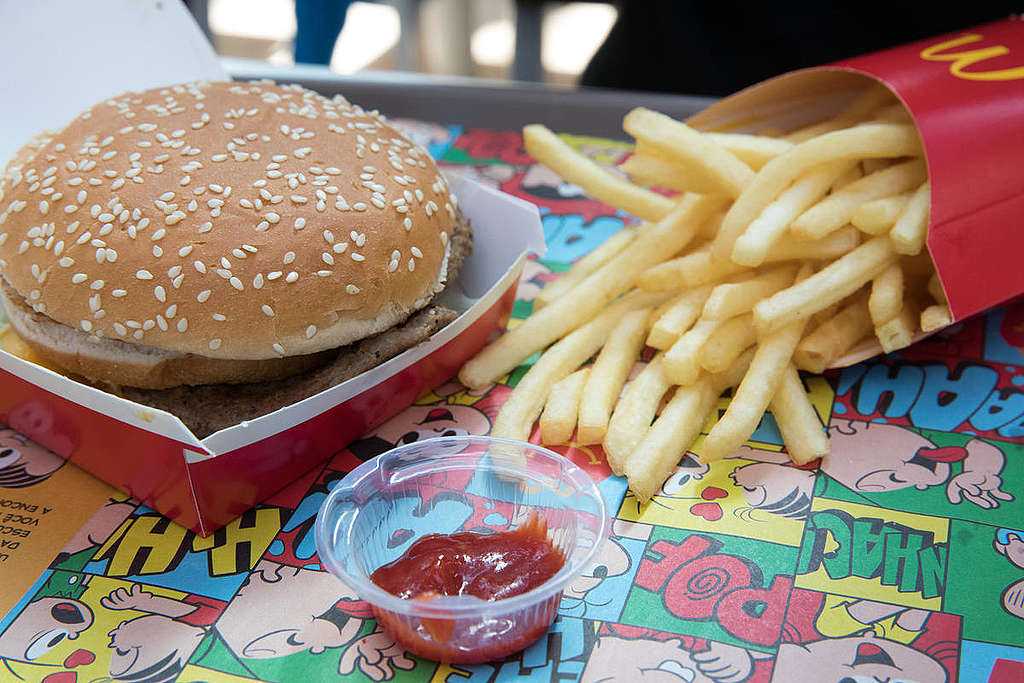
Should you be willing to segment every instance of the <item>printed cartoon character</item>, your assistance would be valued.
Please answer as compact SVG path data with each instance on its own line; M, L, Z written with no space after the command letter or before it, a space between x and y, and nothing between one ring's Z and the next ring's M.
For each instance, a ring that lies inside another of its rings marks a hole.
M632 563L629 554L613 535L608 538L594 559L582 569L579 575L571 581L565 588L559 610L562 615L584 616L588 605L587 595L608 579L625 574L630 568Z
M1013 501L1015 496L1002 490L1001 474L1005 463L1004 454L996 447L979 439L973 439L964 446L939 447L920 434L897 425L834 419L829 428L832 452L822 460L821 470L851 489L866 493L893 491L912 487L922 490L945 484L947 499L955 505L965 500L985 509L998 508L1001 501ZM961 463L962 471L954 475L952 463Z
M330 573L296 568L262 560L249 576L216 624L216 630L235 655L243 659L272 659L306 651L316 655L331 649L345 647L338 662L338 673L349 674L357 668L376 681L392 679L395 669L411 670L415 664L393 640L380 630L358 637L368 619L372 616L367 605Z
M995 550L1005 556L1009 562L1024 571L1024 542L1018 532L1000 528L993 543ZM1024 577L1008 586L1002 594L1003 607L1011 615L1024 619Z
M84 603L77 599L53 596L45 596L28 603L0 635L0 657L23 661L32 661L38 659L66 639L73 640L92 625L94 619L92 610Z
M758 462L737 468L729 475L736 485L742 489L745 500L752 508L788 518L805 519L809 511L815 482L815 472L782 464Z
M115 680L156 683L175 680L219 614L221 603L198 596L189 596L182 600L155 595L143 589L140 584L132 584L131 589L119 587L99 600L102 606L111 610L135 610L146 614L122 622L107 634L110 639L110 676Z
M949 674L942 665L928 654L904 644L878 637L870 630L862 634L838 638L826 638L802 644L786 643L780 645L773 670L772 681L776 683L853 683L861 681L885 681L889 683L946 683Z
M705 640L707 647L695 647L696 639L680 637L665 639L631 638L603 634L598 640L588 660L580 683L680 683L738 683L749 680L757 659L769 659L768 655L748 651L739 647Z
M0 488L21 488L34 485L46 480L65 463L65 459L11 427L0 426Z
M528 259L524 264L523 271L516 292L516 300L526 302L533 301L547 283L556 278L547 266L533 259Z
M443 404L413 405L363 438L349 445L348 450L364 461L398 446L436 437L447 436L483 435L489 434L493 420L511 389L504 386L494 386L482 397L466 394L459 396L448 395ZM442 391L454 385L446 385L437 391Z
M125 496L118 496L110 499L79 528L57 556L52 565L67 569L81 570L91 560L95 550L103 544L135 510L137 505Z

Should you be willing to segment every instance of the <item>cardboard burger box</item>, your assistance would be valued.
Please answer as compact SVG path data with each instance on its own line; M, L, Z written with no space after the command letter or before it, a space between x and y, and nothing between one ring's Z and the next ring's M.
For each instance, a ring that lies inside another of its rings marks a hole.
M1024 241L1019 228L1024 210L1024 19L1015 17L816 68L797 71L765 81L715 103L687 121L697 129L754 132L770 127L790 130L834 116L871 80L885 85L902 101L914 120L923 143L930 180L931 206L927 246L946 294L953 319L958 321L1000 304L1024 292L1024 270L1019 263ZM836 364L845 366L881 352L874 339L852 350Z
M448 180L474 230L474 248L459 277L445 292L445 304L461 313L457 319L423 343L354 378L267 415L198 438L175 415L146 407L75 380L0 350L0 424L11 427L201 535L207 535L272 494L447 380L508 321L526 252L544 253L543 234L536 206L454 176ZM0 10L5 58L20 65L13 88L39 97L25 97L0 134L0 153L5 159L39 129L56 128L92 104L120 92L195 80L226 80L209 45L180 3L124 0L84 3L65 0L20 8ZM83 55L76 55L76 66L60 62L57 53L34 60L11 58L28 55L42 27L54 44L78 40L83 26L94 32ZM124 60L124 54L144 54L146 59Z

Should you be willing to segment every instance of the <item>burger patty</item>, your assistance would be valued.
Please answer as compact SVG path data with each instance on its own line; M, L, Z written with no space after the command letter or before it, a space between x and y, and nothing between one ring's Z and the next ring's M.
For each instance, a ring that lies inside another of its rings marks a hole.
M458 313L434 302L412 315L405 322L382 333L337 350L336 355L322 367L280 380L240 384L217 384L175 387L170 389L150 390L122 387L121 394L132 401L175 414L200 439L220 430L259 417L307 398L367 371L424 341L458 317ZM460 212L452 235L446 274L446 284L455 281L466 259L472 251L472 232L468 221Z

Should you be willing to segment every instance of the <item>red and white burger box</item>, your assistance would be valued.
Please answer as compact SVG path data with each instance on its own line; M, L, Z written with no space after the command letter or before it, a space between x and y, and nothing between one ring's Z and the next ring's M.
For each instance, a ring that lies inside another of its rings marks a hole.
M202 536L207 535L266 498L415 401L420 396L449 380L509 319L520 274L528 252L544 253L543 231L535 206L461 177L449 177L450 184L474 230L474 248L457 281L446 291L446 302L459 301L459 317L427 341L350 380L267 415L198 438L174 415L138 404L74 380L0 350L0 423L11 427ZM208 43L180 4L126 0L84 3L63 0L35 5L0 10L0 57L26 56L9 62L25 66L15 78L26 95L0 136L0 153L5 159L41 128L54 128L95 102L128 89L136 90L195 79L226 80ZM54 44L80 36L84 27L95 30L84 55L77 56L75 74L64 64L54 72L56 54L36 61L26 58L38 30L42 26ZM125 51L142 50L146 58L136 61L118 59Z

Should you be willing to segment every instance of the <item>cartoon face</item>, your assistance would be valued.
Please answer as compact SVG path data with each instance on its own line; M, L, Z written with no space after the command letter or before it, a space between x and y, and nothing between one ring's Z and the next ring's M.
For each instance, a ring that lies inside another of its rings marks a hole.
M751 507L784 516L799 517L805 516L809 508L815 477L813 472L782 465L767 463L755 463L737 468L729 476L742 491L745 499Z
M29 661L37 659L66 639L75 639L93 623L93 613L87 605L77 600L52 597L45 597L28 604L0 636L0 656L18 660Z
M43 480L64 464L65 460L45 447L38 444L18 431L8 427L0 427L0 487L17 488L31 485Z
M662 495L671 497L679 495L690 495L685 492L692 487L692 482L702 479L710 470L710 466L702 463L691 453L687 453L681 461L674 473L664 482L658 495Z
M579 186L565 182L560 176L543 165L535 164L527 170L521 181L521 190L537 197L550 200L573 200L585 198L585 194Z
M413 406L379 428L372 434L396 446L404 445L431 438L446 436L463 436L471 434L486 434L491 426L488 418L481 411L471 406L452 405L448 406Z
M357 599L354 593L332 575L326 572L308 570L262 561L247 579L217 623L216 628L230 648L240 657L256 659L276 658L307 650L316 655L330 647L337 647L345 642L336 624L322 617L342 598Z
M824 639L802 645L784 644L780 646L773 673L773 681L797 682L813 680L817 683L866 683L880 681L891 683L945 683L948 679L946 670L934 659L922 652L897 642L876 637L870 632L862 636Z
M118 627L109 632L110 642L108 646L111 650L109 670L111 677L116 679L135 680L144 675L151 680L165 680L155 674L169 675L179 673L185 662L198 646L204 635L204 629L156 614L150 614L121 622Z
M605 636L599 640L588 660L580 683L684 683L713 683L712 679L704 675L698 668L689 651L684 649L681 639L660 640L629 639Z
M599 585L607 578L624 574L630 568L630 559L628 554L614 538L609 538L593 561L583 568L579 576L570 582L564 592L565 596L571 598L584 599L587 593Z
M822 471L853 490L868 492L894 491L911 487L923 490L946 482L950 475L950 463L966 455L961 448L938 448L930 441L917 433L896 425L849 421L834 421L830 427L831 453L822 460Z

